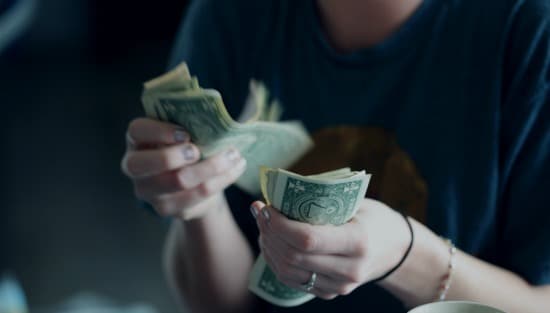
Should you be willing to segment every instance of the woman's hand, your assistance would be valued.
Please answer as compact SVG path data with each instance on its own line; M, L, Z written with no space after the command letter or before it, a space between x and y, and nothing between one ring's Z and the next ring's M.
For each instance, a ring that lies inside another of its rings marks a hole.
M346 295L363 284L381 276L397 264L403 256L411 240L406 222L401 215L381 202L366 198L362 202L355 217L347 223L339 226L327 225L317 226L290 220L273 208L256 201L252 206L260 232L259 243L266 261L281 282L295 289L303 289L302 285L308 281L313 272L317 273L317 278L313 289L309 292L323 299L331 299L339 295Z
M161 216L177 216L187 220L205 215L214 208L220 206L224 189L237 180L246 168L246 160L240 156L238 150L232 148L199 162L200 154L198 147L193 144L185 130L174 125L146 118L137 118L130 123L127 132L127 149L121 164L122 170L133 181L135 193L137 197L150 203Z

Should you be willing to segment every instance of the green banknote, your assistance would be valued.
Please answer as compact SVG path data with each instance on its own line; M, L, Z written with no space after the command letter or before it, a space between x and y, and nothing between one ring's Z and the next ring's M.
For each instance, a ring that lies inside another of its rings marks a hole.
M229 115L219 92L212 89L204 89L200 88L197 78L191 77L187 65L183 63L171 71L145 83L142 100L147 116L156 119L180 125L189 133L193 142L199 146L203 157L208 157L232 146L238 149L247 161L247 169L235 184L250 194L259 194L260 189L259 178L259 168L263 165L286 168L296 161L312 147L312 141L302 124L297 121L276 122L272 120L280 115L280 106L276 103L270 106L266 104L265 87L258 88L257 81L250 84L256 88L246 105L249 117L243 122L237 122Z
M267 203L278 209L282 214L291 219L306 223L318 225L327 224L340 225L350 220L355 214L361 201L365 195L371 176L363 171L356 172L346 168L309 176L302 176L285 170L262 167L260 173L260 180L262 193ZM291 288L278 281L276 276L266 263L264 257L260 255L253 267L250 277L249 289L258 296L274 304L287 307L300 305L314 298L312 294Z

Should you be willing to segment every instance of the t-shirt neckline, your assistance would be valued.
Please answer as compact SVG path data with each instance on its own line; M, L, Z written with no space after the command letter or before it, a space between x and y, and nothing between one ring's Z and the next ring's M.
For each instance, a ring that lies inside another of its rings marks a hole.
M418 47L413 42L418 42L429 33L430 22L441 0L423 0L419 7L415 11L395 32L381 42L372 46L360 49L347 53L338 52L330 43L323 28L316 0L309 0L308 15L313 31L313 35L315 40L327 54L329 58L339 63L354 65L367 64L380 61L385 58L389 58L398 53L407 53Z

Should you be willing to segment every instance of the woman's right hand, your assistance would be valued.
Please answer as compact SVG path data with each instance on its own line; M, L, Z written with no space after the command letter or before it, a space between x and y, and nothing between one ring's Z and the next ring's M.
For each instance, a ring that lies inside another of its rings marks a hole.
M223 204L223 190L237 180L242 174L246 167L246 161L234 147L201 161L199 148L191 142L189 134L183 129L175 125L146 118L138 118L130 122L126 135L127 149L121 164L122 170L132 181L134 185L134 190L137 197L150 203L161 216L176 216L188 220L204 216L209 212Z

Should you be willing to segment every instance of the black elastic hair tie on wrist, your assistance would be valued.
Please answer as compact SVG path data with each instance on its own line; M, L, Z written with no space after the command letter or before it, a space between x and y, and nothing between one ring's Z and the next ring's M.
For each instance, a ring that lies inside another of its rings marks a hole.
M399 268L407 258L411 251L413 246L414 240L414 233L412 225L407 216L402 212L400 212L401 214L404 218L407 223L408 227L410 231L411 238L410 243L404 255L397 265L395 266L382 276L371 281L371 283L376 283L385 279Z

